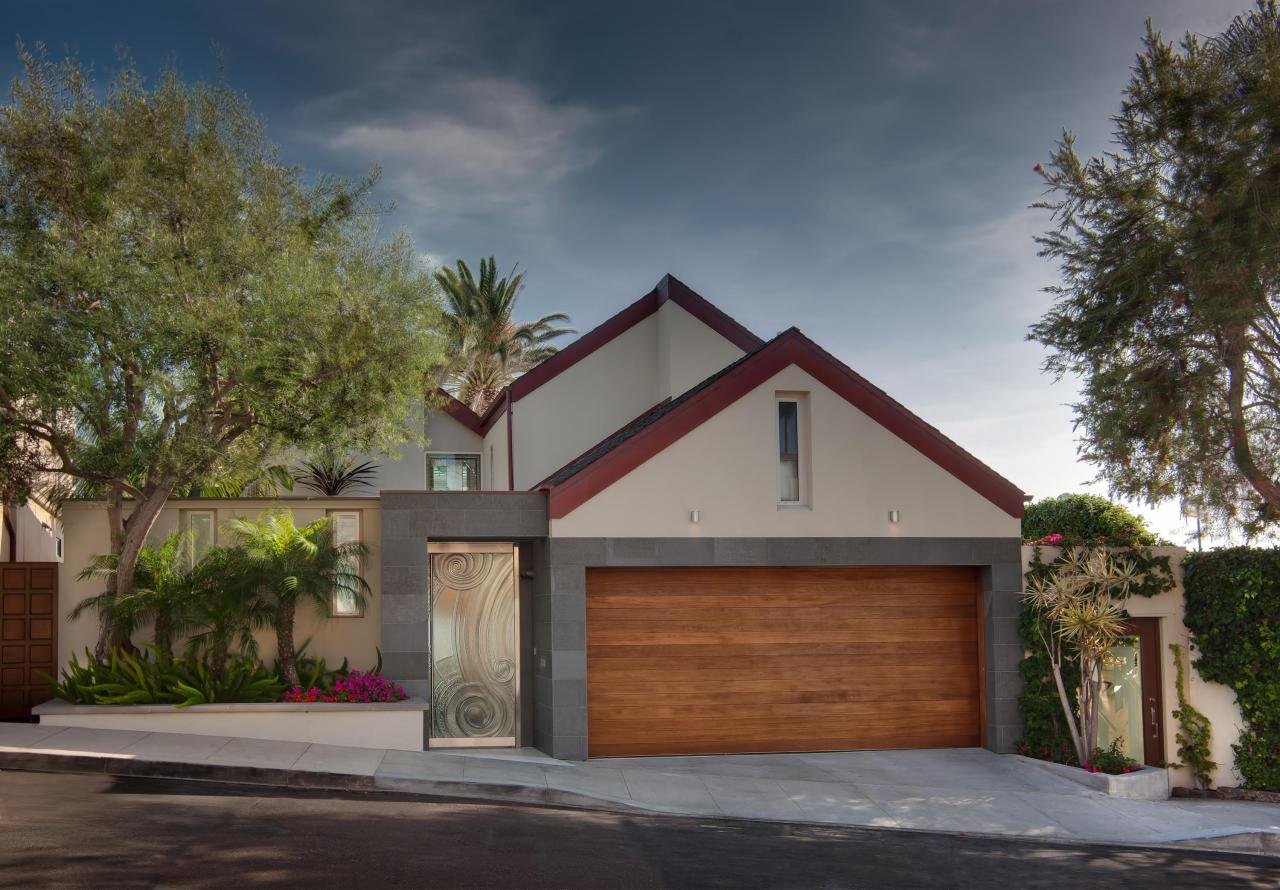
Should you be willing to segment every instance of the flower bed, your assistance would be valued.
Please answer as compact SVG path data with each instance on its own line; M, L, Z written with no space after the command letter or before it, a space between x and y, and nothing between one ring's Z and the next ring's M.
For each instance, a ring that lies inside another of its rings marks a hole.
M313 685L306 690L297 685L285 691L282 698L284 702L304 703L321 702L326 703L355 702L359 703L400 701L408 697L403 687L379 674L363 672L356 670L334 681L331 691Z
M1063 778L1111 796L1130 799L1163 800L1170 797L1170 785L1167 769L1144 766L1137 766L1119 774L1112 774L1096 770L1090 770L1071 765L1017 755L1013 755L1025 762Z

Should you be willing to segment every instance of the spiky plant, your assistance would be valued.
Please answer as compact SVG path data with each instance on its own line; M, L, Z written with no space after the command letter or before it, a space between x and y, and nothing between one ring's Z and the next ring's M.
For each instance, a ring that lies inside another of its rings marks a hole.
M1110 649L1124 638L1125 613L1124 602L1139 579L1134 562L1116 558L1105 548L1070 548L1048 576L1033 578L1024 597L1048 625L1048 632L1040 637L1049 656L1052 672L1069 731L1081 765L1087 764L1098 743L1103 662ZM1081 680L1077 696L1078 712L1072 708L1063 677L1063 665L1067 660L1079 664Z
M340 496L355 488L372 488L380 465L371 461L358 462L353 458L341 456L331 450L327 450L313 460L303 461L292 476L293 481L305 488L327 496Z
M435 278L445 294L446 306L443 319L448 338L448 354L452 360L447 372L461 400L477 413L484 413L504 387L522 373L557 352L551 341L576 331L562 326L571 320L564 312L545 315L531 322L514 321L515 304L524 284L524 275L514 268L507 277L497 278L495 258L481 259L478 281L463 259L456 262L456 269L445 267L436 272Z

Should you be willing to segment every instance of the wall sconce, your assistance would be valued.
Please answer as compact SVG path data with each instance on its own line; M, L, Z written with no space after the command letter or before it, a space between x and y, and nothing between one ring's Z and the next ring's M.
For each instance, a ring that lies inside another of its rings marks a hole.
M695 509L690 511L689 518L692 523L696 524L700 523L701 514L699 509Z
M895 509L889 511L888 516L890 524L898 524L900 521L900 511Z

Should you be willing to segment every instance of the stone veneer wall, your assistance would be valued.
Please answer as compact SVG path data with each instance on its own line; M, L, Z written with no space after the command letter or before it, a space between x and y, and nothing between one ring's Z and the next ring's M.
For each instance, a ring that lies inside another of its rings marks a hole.
M537 541L547 536L546 498L544 492L465 492L383 491L381 496L381 645L384 672L405 686L412 696L430 698L430 613L427 545L428 541ZM521 572L531 567L540 572L546 569L525 565L526 549L522 546ZM529 699L522 689L523 706Z
M548 543L550 568L548 589L535 590L534 618L535 674L535 745L545 752L562 759L579 760L587 757L586 617L586 568L596 566L678 566L981 565L986 619L987 746L1000 753L1011 752L1022 728L1016 700L1020 687L1017 669L1023 650L1016 628L1022 580L1020 540L997 538L551 538Z

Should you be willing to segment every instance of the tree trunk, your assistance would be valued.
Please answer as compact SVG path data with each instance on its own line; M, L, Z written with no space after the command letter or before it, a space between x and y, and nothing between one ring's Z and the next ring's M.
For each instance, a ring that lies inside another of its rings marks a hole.
M157 651L157 657L164 661L172 661L172 624L169 613L163 609L156 613L154 625L154 641Z
M296 667L296 653L294 643L294 624L296 605L293 600L281 601L276 609L275 626L278 654L277 669L286 687L298 686L300 682Z
M1229 378L1228 403L1231 426L1231 444L1233 460L1237 468L1268 507L1268 513L1274 516L1280 516L1280 485L1259 467L1253 455L1249 440L1244 410L1245 385L1246 379L1245 356L1242 349L1237 349L1227 360Z
M156 487L144 500L134 502L133 508L126 518L123 489L115 485L109 489L107 502L112 554L117 557L116 570L108 591L113 595L130 592L133 588L139 554L160 512L172 491L172 483ZM133 649L125 628L117 627L111 622L109 610L99 610L99 634L95 649L95 657L104 664L109 660L111 652L118 648Z

